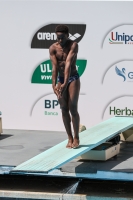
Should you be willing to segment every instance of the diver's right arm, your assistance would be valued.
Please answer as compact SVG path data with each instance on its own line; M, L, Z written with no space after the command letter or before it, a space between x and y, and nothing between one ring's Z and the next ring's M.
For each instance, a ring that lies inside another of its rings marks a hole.
M53 44L49 49L50 59L52 63L52 86L55 94L58 96L58 92L56 86L57 79L58 73L58 67L57 60L55 54L55 50L54 52Z

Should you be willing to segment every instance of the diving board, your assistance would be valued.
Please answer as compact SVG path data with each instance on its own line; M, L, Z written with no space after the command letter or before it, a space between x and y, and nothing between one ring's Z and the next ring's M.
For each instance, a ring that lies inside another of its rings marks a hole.
M99 124L80 133L79 132L80 140L80 144L79 148L75 149L70 149L66 148L67 140L64 141L58 144L47 150L32 158L17 166L10 171L10 173L23 173L21 172L30 173L47 173L54 169L59 167L66 163L83 154L101 144L111 139L119 134L124 131L129 129L129 128L133 127L133 117L114 117L112 118L107 120L100 123Z

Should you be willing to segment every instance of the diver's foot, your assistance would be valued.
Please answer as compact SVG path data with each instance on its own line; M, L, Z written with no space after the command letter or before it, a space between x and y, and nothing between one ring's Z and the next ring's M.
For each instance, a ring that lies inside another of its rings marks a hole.
M66 148L74 148L72 147L73 141L73 137L72 139L68 139L68 144L67 142Z
M76 148L79 147L79 146L80 141L79 138L74 138L72 146L72 148Z

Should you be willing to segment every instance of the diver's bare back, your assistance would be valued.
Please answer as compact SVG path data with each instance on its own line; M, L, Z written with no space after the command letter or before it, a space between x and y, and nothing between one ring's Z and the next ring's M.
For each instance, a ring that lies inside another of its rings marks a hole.
M73 45L74 42L70 40L68 40L64 48L62 48L58 42L54 43L52 46L54 52L57 60L58 66L59 75L62 77L64 77L64 73L66 60L72 45ZM71 71L70 76L75 75L77 72L76 66L76 62L77 56L75 56L72 62L71 67Z

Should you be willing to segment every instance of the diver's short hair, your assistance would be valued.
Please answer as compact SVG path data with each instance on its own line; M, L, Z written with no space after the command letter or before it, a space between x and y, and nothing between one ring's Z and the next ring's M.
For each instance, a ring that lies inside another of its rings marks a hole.
M59 25L55 28L55 32L62 32L68 34L69 32L69 28L65 25Z

